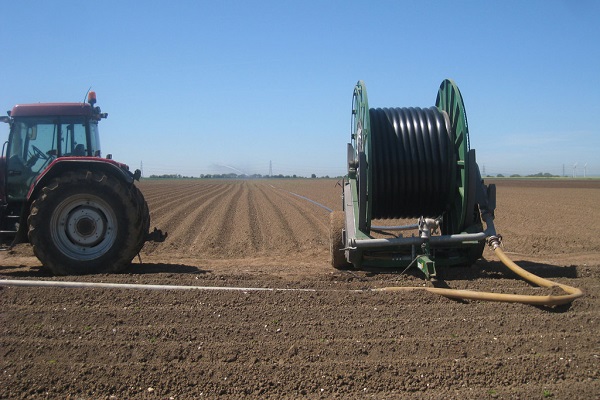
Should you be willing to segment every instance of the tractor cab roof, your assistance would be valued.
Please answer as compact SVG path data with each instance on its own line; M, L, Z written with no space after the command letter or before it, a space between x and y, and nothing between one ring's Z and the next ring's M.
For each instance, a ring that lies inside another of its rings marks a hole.
M95 112L94 108L89 103L36 103L34 104L21 104L15 105L10 113L10 117L25 117L48 116L92 116Z

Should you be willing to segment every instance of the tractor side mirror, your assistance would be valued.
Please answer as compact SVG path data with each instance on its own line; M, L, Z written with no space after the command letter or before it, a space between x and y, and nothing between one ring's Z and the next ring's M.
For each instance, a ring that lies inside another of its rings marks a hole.
M28 136L29 140L36 140L37 136L37 125L30 127L28 131Z
M9 123L10 121L10 117L8 116L0 116L0 122L2 122Z

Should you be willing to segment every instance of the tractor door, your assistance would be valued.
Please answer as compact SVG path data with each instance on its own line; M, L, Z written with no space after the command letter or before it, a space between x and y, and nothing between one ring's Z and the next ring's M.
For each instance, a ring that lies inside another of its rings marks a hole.
M9 201L21 201L25 199L30 186L35 178L58 154L58 144L59 136L58 132L59 126L50 118L18 118L12 126L7 154L7 197Z

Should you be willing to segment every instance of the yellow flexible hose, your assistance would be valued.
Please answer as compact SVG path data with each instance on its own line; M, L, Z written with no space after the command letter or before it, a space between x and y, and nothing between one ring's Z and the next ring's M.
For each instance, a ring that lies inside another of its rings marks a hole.
M537 276L523 269L513 262L499 247L495 247L494 251L502 263L515 273L524 279L539 286L548 288L557 287L563 290L566 294L557 296L553 295L542 296L538 295L526 295L508 294L451 289L442 288L420 287L387 287L375 290L386 291L423 290L450 298L459 299L490 301L520 303L533 305L550 306L562 305L570 303L584 294L580 289L571 286L558 283Z

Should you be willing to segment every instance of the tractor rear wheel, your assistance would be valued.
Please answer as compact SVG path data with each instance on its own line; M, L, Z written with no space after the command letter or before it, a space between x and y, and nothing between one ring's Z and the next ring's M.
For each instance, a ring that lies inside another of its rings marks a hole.
M332 266L336 269L344 270L352 268L352 264L348 263L345 257L344 249L345 245L343 237L343 231L345 227L345 213L342 211L334 211L330 213L330 261Z
M28 236L34 252L43 265L57 275L67 275L116 272L126 267L141 249L145 241L150 221L147 205L141 193L134 184L129 184L112 176L97 171L79 170L64 174L54 179L41 190L40 194L32 204L28 222L29 227Z

